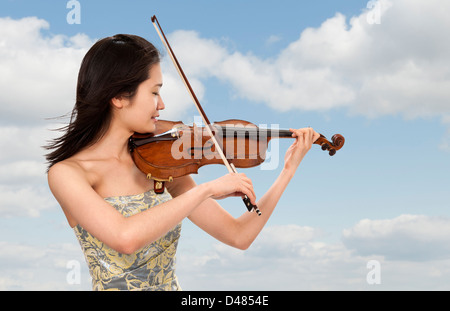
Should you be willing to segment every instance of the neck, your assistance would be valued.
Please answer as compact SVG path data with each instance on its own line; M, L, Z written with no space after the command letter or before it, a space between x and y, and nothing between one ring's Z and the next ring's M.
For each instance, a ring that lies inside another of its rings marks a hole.
M96 153L101 157L115 158L120 160L129 156L128 147L128 140L132 133L118 126L112 121L109 128L100 140L90 147L89 148Z

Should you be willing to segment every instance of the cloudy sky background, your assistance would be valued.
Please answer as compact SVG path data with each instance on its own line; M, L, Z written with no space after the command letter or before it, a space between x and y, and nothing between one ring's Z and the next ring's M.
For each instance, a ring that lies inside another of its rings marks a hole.
M327 1L172 1L78 1L81 6L80 24L68 23L72 8L67 1L0 0L0 290L90 290L90 278L80 248L59 207L48 190L42 144L59 134L50 130L65 124L68 119L48 119L69 113L74 105L76 78L82 57L97 39L119 33L131 33L143 36L163 48L149 19L155 13L210 120L243 119L261 125L275 124L282 128L311 126L329 138L336 133L344 135L347 144L332 158L315 146L305 159L263 232L247 251L238 251L217 242L185 220L178 255L178 274L182 288L189 290L450 290L450 216L448 194L450 183L450 22L446 13L450 11L450 2L445 0ZM163 61L164 83L162 95L167 107L161 117L188 123L198 120L195 108L167 57ZM272 141L267 166L244 170L253 181L257 195L261 197L279 173L285 152L291 140ZM195 178L199 183L218 177L227 172L223 166L203 167ZM236 216L245 211L240 199L228 199L220 203ZM367 280L376 271L378 285ZM369 264L374 261L380 265L377 271Z

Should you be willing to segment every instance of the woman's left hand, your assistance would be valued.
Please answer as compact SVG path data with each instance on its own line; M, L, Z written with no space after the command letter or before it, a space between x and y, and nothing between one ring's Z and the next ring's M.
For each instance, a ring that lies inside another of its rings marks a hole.
M285 169L295 171L302 160L306 154L311 148L312 144L320 137L320 134L316 132L311 128L304 128L300 129L289 129L293 133L292 137L296 138L295 142L290 146L285 155L285 162L284 167Z

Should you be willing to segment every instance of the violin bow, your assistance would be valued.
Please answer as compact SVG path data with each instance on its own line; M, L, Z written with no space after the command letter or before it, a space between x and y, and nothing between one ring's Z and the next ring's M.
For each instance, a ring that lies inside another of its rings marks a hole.
M238 173L234 165L228 161L220 145L217 141L211 129L212 125L206 115L188 80L181 67L166 37L160 25L158 20L155 15L151 19L156 31L165 47L171 59L191 97L202 119L205 124L205 127L213 142L224 164L230 173ZM257 206L252 204L250 200L247 195L244 195L243 200L245 205L249 212L254 211L261 217L261 213Z

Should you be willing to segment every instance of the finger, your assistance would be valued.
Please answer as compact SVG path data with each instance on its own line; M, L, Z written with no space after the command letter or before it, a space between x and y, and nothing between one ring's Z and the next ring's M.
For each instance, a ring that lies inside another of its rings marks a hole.
M243 194L247 196L250 200L252 204L255 204L256 200L256 196L252 183L250 179L246 177L241 180L241 188L240 188Z
M313 143L320 137L320 134L313 129L314 128L309 127L308 129L308 133L311 135L311 139Z
M307 146L311 147L310 146L312 145L312 141L314 132L312 128L311 129L310 127L306 129L305 138L306 147Z
M318 132L314 131L313 139L313 143L315 143L320 137L321 136Z
M289 127L289 131L292 132L292 137L295 137L293 138L297 137L297 135L294 129L290 128Z
M310 127L306 128L303 128L298 131L301 131L303 133L304 141L305 145L307 146L312 145L312 144L315 140L314 141L314 136L316 132Z
M319 138L320 136L320 134L316 132L313 128L310 128L311 132L311 144L315 143Z
M294 129L290 128L289 130L293 133L292 136L293 137L298 137L303 135L303 129Z
M250 186L251 187L253 187L252 180L243 173L238 173L237 176L238 179L242 182Z
M244 181L252 188L253 188L253 184L251 179L247 177L246 177L242 180Z
M307 138L307 134L305 129L300 129L298 130L297 131L297 138L298 138L297 140L299 144L299 146L304 145Z
M229 195L235 196L239 196L243 197L247 195L252 203L253 204L254 204L256 197L251 179L247 177L244 173L233 173L229 175L231 175L233 180L232 183L235 185L234 190L232 194Z
M292 136L293 138L297 138L297 142L298 140L299 139L303 139L304 134L302 130L303 129L290 129L291 133L292 131Z
M243 193L249 198L252 204L256 204L256 194L255 194L253 186L252 187L251 183L248 183L244 184L244 189Z

